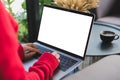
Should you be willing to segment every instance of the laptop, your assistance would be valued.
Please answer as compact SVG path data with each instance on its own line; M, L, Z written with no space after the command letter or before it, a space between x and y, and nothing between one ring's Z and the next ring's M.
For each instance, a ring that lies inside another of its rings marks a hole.
M58 68L56 70L52 78L52 80L59 80L68 74L80 65L83 61L85 57L86 52L88 43L91 30L93 22L94 16L93 14L85 13L73 10L66 9L58 7L48 5L44 5L43 8L42 17L40 22L40 26L38 34L38 38L36 42L34 42L34 43L42 53L46 51L51 52L55 51L59 53L60 55L60 64ZM34 58L34 59L25 63L24 64L26 71L36 60L37 62L37 58Z

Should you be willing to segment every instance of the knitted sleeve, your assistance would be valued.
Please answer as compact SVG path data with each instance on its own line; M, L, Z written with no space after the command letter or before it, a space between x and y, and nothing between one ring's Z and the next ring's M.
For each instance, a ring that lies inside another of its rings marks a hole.
M20 46L19 46L16 34L17 34L17 23L13 22L15 21L13 17L10 15L8 13L3 5L4 4L0 1L0 79L3 80L50 80L55 69L58 65L58 61L57 60L54 56L49 53L44 53L32 67L32 64L28 72L25 71L23 64L19 56L18 51L18 50Z

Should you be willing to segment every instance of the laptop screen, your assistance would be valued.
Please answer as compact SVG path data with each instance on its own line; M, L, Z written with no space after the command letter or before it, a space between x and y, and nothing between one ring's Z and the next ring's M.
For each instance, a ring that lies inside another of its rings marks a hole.
M88 38L88 36L91 24L92 24L93 17L91 16L85 15L78 13L73 12L65 10L53 8L52 7L44 6L43 10L42 17L40 25L40 28L38 36L38 41L40 41L48 44L61 49L75 54L76 55L83 57L84 56L85 48L86 50L86 45Z

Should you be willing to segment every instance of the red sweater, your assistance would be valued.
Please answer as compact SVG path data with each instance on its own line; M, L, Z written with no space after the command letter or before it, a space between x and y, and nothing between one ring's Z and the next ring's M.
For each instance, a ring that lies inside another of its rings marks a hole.
M58 65L58 60L52 55L48 53L44 53L35 64L31 67L30 66L29 72L26 72L23 66L21 59L25 58L24 57L24 53L23 50L21 46L19 46L16 34L17 34L18 29L18 25L14 19L5 9L1 1L1 0L0 1L0 80L50 80L51 77L54 71Z

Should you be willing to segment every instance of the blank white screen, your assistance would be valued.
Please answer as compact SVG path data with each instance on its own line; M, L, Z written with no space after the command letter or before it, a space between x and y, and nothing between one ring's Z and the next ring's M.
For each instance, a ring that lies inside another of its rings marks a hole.
M60 10L47 7L44 7L41 21L39 33L38 38L38 40L51 45L67 51L71 52L75 54L83 57L84 55L84 53L87 41L88 35L92 20L92 17L80 14L73 13L65 11Z

